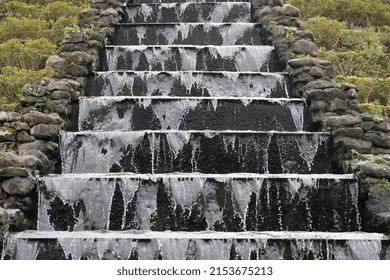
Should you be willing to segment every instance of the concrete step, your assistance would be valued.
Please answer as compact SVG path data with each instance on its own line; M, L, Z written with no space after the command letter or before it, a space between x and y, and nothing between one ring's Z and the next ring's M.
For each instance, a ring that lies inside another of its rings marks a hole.
M303 99L279 99L232 97L173 97L169 96L163 97L158 96L134 97L97 97L79 98L79 130L98 130L102 131L117 130L171 130L255 130L266 131L270 130L291 131L303 131L303 115L305 104Z
M143 71L218 71L251 72L279 72L282 70L276 60L274 47L270 46L188 46L181 45L177 46L172 45L168 46L141 46L107 46L101 56L100 71L122 70Z
M130 4L126 7L122 22L127 23L149 23L156 22L160 23L185 22L191 22L195 23L202 22L212 22L216 23L231 22L250 22L251 18L251 4L248 2L231 2L211 3L187 2L185 3L170 3L138 4Z
M263 73L253 72L249 73L243 72L194 72L160 72L128 71L124 72L116 71L110 71L108 72L95 72L93 76L88 78L87 91L87 96L194 96L217 97L241 97L272 98L288 98L290 85L287 77L285 73Z
M360 229L360 219L358 211L358 184L352 175L314 174L307 175L285 174L262 175L258 174L198 174L194 173L178 174L169 173L152 175L126 174L95 174L63 175L40 178L39 191L38 230L62 230L78 231L103 229L118 230L191 231L207 230L229 232L252 231L355 231Z
M112 131L102 132L90 131L61 133L61 156L63 160L63 173L101 173L118 172L153 173L188 172L197 172L214 174L219 173L225 174L238 172L257 173L331 173L330 153L329 151L331 144L328 133L305 133L299 132L291 133L244 131L186 131L163 130L159 131Z
M329 260L390 260L390 239L382 234L358 232L354 233L304 232L246 232L236 233L206 232L140 232L136 231L124 232L90 231L78 232L51 232L28 231L19 233L9 234L4 240L4 247L0 258L5 259L32 260L37 259L55 260L77 259L91 260L104 259L108 260L129 259L151 260L156 259L177 260L190 259L217 260L239 259L278 260L282 259L289 260L312 260L316 259Z
M114 45L259 45L263 44L261 37L261 27L259 24L249 23L202 23L158 24L153 23L149 24L141 23L143 24L120 24L116 26L114 37L110 42Z

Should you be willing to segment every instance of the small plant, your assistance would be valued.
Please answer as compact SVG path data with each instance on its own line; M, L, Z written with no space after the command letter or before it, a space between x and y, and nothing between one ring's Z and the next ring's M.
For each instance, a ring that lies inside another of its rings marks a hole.
M35 104L36 107L39 108L43 108L50 100L50 98L45 96L41 97L40 97Z
M388 161L381 157L372 157L374 158L370 158L369 160L375 162L376 164L383 165L388 163Z
M351 152L350 150L352 156L357 156L361 154L357 151L358 150L353 149L351 149Z
M383 118L377 117L373 117L373 121L376 123L381 123L383 120Z
M378 181L378 183L381 189L382 188L388 190L390 190L390 181L386 179L382 179Z
M67 34L74 32L79 32L81 31L79 26L77 25L73 25L73 27L65 27L64 29L64 33Z
M297 29L296 27L285 26L284 29L284 33L286 38L290 38L295 36Z

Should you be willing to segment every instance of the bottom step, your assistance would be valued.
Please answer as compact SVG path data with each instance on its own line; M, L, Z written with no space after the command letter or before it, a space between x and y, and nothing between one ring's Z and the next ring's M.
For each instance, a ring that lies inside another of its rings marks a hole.
M239 233L203 232L156 232L134 231L120 232L98 231L72 232L55 232L27 231L7 235L4 239L0 251L1 259L17 259L21 260L40 259L70 259L74 260L101 259L109 260L118 259L138 259L142 260L163 259L169 260L192 259L214 260L245 259L273 260L284 259L312 259L335 260L390 260L390 238L381 234L357 232L339 233L315 232L243 232Z

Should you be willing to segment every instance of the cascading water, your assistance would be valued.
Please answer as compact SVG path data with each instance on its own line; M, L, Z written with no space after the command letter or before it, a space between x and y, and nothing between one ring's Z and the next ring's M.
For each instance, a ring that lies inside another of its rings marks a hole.
M305 101L289 98L289 83L276 62L274 47L263 45L259 25L250 23L250 2L210 0L192 2L181 0L136 0L127 6L123 23L118 25L111 46L107 46L101 58L101 69L88 79L87 97L80 98L78 132L61 132L60 140L63 174L44 177L39 180L38 230L9 234L5 239L1 259L259 259L390 259L390 240L383 235L360 232L357 180L350 174L331 174L331 140L328 133L305 132L304 115Z

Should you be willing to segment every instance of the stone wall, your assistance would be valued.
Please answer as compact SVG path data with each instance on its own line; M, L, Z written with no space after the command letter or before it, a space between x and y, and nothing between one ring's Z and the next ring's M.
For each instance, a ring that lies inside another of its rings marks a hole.
M92 5L78 14L78 28L67 34L62 42L60 52L48 58L46 66L54 68L55 74L53 78L45 78L33 84L27 84L22 88L23 97L20 102L23 108L21 113L11 112L0 112L0 237L1 231L35 229L37 220L37 206L36 177L52 173L61 173L61 161L58 146L59 130L64 129L70 130L75 129L74 120L77 116L77 102L79 97L83 95L86 82L86 77L99 67L99 53L108 42L114 31L114 25L121 20L122 10L127 0L92 0Z
M359 201L362 214L362 231L390 232L390 119L379 116L361 113L357 99L358 90L354 85L346 83L337 84L335 80L335 70L329 61L320 60L314 56L319 48L315 45L313 33L303 27L299 18L300 12L297 8L285 3L281 0L252 0L254 19L263 26L263 32L269 43L274 45L280 62L289 74L293 89L292 97L305 98L308 108L307 124L311 131L330 131L333 137L334 153L333 161L336 169L340 172L354 172L359 180L360 192Z

